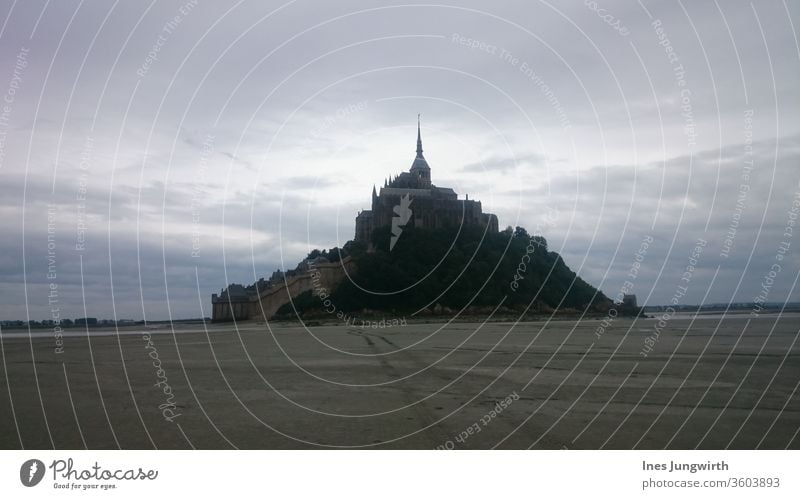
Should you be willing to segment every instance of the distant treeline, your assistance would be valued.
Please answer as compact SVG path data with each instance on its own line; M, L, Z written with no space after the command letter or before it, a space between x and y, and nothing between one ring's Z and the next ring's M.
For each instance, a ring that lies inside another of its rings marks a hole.
M116 327L122 327L146 325L161 324L186 324L210 322L211 318L207 317L205 318L197 318L165 320L156 321L150 320L145 321L143 320L121 319L117 320L112 319L80 318L74 320L70 319L63 319L57 320L47 319L40 321L32 320L28 321L16 320L6 320L0 321L0 327L8 329L19 328L52 328L58 326L65 328L78 327L82 328Z
M699 305L647 305L641 308L645 312L660 312L670 310L681 312L700 312L743 311L750 312L756 310L790 311L794 312L800 310L800 302L789 302L785 303L777 302L758 303L754 302L734 302L730 303L719 303Z
M356 270L351 279L346 279L334 290L326 290L330 300L329 305L324 308L322 299L307 292L277 312L283 316L326 308L344 312L356 312L364 309L400 313L446 307L455 311L467 307L495 307L501 304L506 308L520 309L532 304L532 309L568 309L605 311L611 303L609 299L570 270L557 253L548 251L546 239L539 237L531 237L524 228L507 229L498 233L486 233L479 227L444 228L435 230L404 228L390 252L390 228L374 230L372 243L376 251L368 252L365 244L351 240L341 251L337 248L324 252L314 251L308 256L352 256Z

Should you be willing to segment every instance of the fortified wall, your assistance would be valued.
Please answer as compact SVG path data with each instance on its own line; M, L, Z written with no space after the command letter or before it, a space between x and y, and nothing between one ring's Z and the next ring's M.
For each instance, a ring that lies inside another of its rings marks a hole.
M301 274L288 277L281 283L259 291L256 295L250 296L212 295L212 320L216 322L253 319L270 319L275 315L279 308L309 289L315 296L323 289L329 292L335 288L337 284L355 269L350 256L336 262L316 263Z

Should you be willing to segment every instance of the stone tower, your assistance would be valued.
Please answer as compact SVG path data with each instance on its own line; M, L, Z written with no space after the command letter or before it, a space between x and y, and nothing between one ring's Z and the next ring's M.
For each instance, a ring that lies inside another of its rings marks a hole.
M418 184L420 188L431 188L431 170L426 160L423 155L423 150L422 146L420 122L420 115L418 115L418 132L416 154L414 161L410 169L410 173L418 178L419 182Z
M474 225L486 227L489 232L498 232L498 221L495 215L482 212L481 201L468 200L459 200L454 189L433 185L431 179L431 169L423 155L419 114L416 156L409 171L405 172L386 181L378 192L373 186L371 209L360 211L356 218L355 240L370 244L373 230L380 227L391 226L394 218L398 216L396 208L403 206L403 202L411 208L404 226L433 229L463 225Z

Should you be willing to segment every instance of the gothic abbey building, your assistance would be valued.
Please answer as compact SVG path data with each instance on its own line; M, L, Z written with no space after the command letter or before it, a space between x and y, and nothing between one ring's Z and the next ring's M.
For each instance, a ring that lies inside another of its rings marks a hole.
M434 186L431 182L431 169L423 155L420 126L418 121L418 131L416 156L409 171L405 172L385 183L378 193L373 186L371 210L363 210L356 216L355 240L370 243L373 229L392 225L392 219L397 218L394 224L403 227L413 227L435 229L451 226L468 225L487 227L490 232L498 232L498 220L495 215L482 212L481 202L467 199L459 200L456 192L451 188Z
M498 232L498 221L496 215L483 213L480 201L459 200L457 194L450 188L437 187L431 183L431 169L423 155L420 129L418 124L417 153L410 170L386 182L379 192L373 187L371 210L361 211L356 218L355 240L366 242L370 247L372 232L375 228L387 226L392 228L393 236L399 236L398 228L413 227L435 229L463 224L483 227L492 232ZM218 294L212 294L212 320L219 321L258 319L270 320L282 306L303 293L309 291L318 296L321 291L331 290L351 272L355 271L351 256L332 262L323 257L312 258L308 256L294 270L276 271L268 280L262 279L247 287L237 284L232 284Z

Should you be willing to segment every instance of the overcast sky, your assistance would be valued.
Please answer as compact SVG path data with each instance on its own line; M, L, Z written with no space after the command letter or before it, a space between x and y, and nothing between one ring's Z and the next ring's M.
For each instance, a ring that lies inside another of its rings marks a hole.
M409 168L414 157L417 113L421 113L424 145L434 183L482 201L484 210L498 214L501 226L538 227L571 268L612 298L629 279L640 303L663 304L673 297L697 240L707 241L680 303L751 301L767 287L767 302L800 301L794 285L800 268L800 238L786 233L793 201L800 201L800 51L795 26L800 26L797 2L699 1L496 2L456 1L438 5L376 1L213 2L203 1L1 1L0 10L0 319L48 319L56 306L63 317L160 319L210 316L210 295L231 282L250 283L280 267L293 268L309 250L342 245L353 236L355 214L369 207L372 185ZM627 276L643 240L651 238L635 280Z

